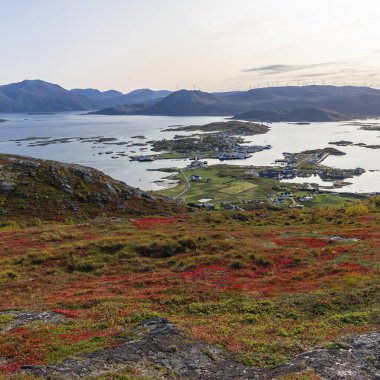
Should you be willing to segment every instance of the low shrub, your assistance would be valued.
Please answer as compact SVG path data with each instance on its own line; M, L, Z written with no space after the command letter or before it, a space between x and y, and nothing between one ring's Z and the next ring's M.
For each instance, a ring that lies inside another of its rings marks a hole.
M135 251L140 255L145 257L158 258L167 258L181 253L185 253L191 250L196 250L196 243L191 239L180 239L182 240L161 243L155 242L154 243L135 246Z
M348 325L352 325L357 326L366 325L369 323L370 319L370 314L366 312L349 312L349 313L333 315L332 316L328 318L328 322L331 324L339 326Z

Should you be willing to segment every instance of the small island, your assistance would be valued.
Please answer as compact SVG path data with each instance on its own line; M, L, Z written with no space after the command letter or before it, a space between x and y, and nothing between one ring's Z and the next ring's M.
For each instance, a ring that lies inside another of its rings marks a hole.
M264 134L268 132L270 128L266 125L257 123L237 121L228 121L224 122L215 122L200 126L196 125L190 126L183 126L172 128L165 129L164 131L183 131L188 132L192 131L213 132L222 132L227 133L234 136L250 136L258 134Z
M196 160L200 158L213 158L223 160L245 159L251 157L251 154L259 152L267 149L272 149L270 145L242 145L246 142L242 136L249 136L266 133L270 128L266 125L247 122L227 121L229 122L216 122L201 126L193 126L179 127L167 129L164 131L200 131L209 133L198 134L194 134L190 136L183 136L177 135L172 139L167 139L152 141L148 141L152 146L152 151L161 153L154 156L154 159L181 159L188 158Z
M345 124L351 126L355 126L360 127L358 128L362 130L373 131L380 131L380 124L376 122L368 122L354 121L350 123Z
M365 125L367 126L363 126L359 129L365 130L372 131L380 131L380 125Z
M6 122L8 120L2 119L0 119L0 123Z
M380 145L376 144L357 143L355 145L353 142L349 141L342 140L342 141L333 142L329 142L330 145L345 146L357 146L370 149L380 149Z

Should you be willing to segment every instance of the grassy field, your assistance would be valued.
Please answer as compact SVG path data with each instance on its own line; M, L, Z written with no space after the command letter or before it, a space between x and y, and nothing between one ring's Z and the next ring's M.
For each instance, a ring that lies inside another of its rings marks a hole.
M223 189L219 190L219 191L228 195L234 195L242 193L247 191L258 186L249 182L235 181L234 181L229 184L229 186Z
M312 347L325 347L347 335L378 330L380 325L380 196L357 201L355 195L320 194L305 209L287 209L287 203L279 209L257 208L245 211L203 212L128 188L116 191L122 184L91 170L49 162L16 161L3 158L3 172L18 185L8 194L1 194L0 234L0 378L22 379L18 372L22 366L52 364L117 345L131 337L131 328L144 319L157 316L164 317L175 323L186 339L207 342L221 346L236 359L250 365L273 367ZM298 197L306 195L299 187L255 176L252 168L221 165L185 173L202 176L203 182L192 182L191 190L183 196L190 202L205 198L226 202L265 198L269 192L279 194L286 189ZM12 325L14 317L2 311L51 311L66 318L62 324L36 320L20 326ZM178 187L166 190L164 194L175 195L186 187L183 180ZM67 183L71 184L72 191L67 191Z
M217 166L193 170L183 170L189 180L192 175L198 175L202 177L201 182L191 182L191 189L182 197L188 202L196 202L200 199L211 199L215 202L227 202L236 201L244 199L261 199L265 198L267 193L270 189L274 181L259 178L248 180L240 180L235 176L239 173L226 173L224 165ZM174 196L178 194L186 188L182 175L178 175L177 178L180 181L178 186L165 190L159 192L160 194L168 196Z
M35 321L22 327L4 331L0 335L0 374L9 376L25 364L55 363L64 359L115 345L127 332L127 328L148 317L163 316L176 323L181 331L191 338L220 345L244 363L261 366L275 366L312 347L324 346L346 335L378 330L380 322L380 198L335 209L296 210L194 213L162 217L136 218L98 218L81 223L70 221L64 223L37 221L24 223L4 220L0 229L0 310L53 310L67 317L65 324L52 324ZM10 322L8 316L1 316L0 329ZM257 187L243 188L243 193L257 191ZM231 177L224 177L219 181L232 181ZM236 186L237 191L242 190L240 181Z
M221 165L208 167L194 170L184 170L185 175L189 178L193 175L197 175L202 177L201 182L191 182L191 188L181 197L184 202L197 202L201 199L211 199L214 203L225 202L237 202L247 200L264 201L268 201L267 195L271 193L276 195L280 195L282 191L291 191L295 198L300 198L309 194L301 188L305 187L301 184L293 184L281 183L276 180L254 176L249 168L245 167ZM330 193L316 195L313 200L304 203L305 207L323 206L338 207L345 205L343 204L354 202L361 198L357 195ZM157 193L167 196L173 197L179 194L187 188L183 176L180 174L176 177L180 183L175 187L160 191ZM293 201L287 201L283 206L294 205Z

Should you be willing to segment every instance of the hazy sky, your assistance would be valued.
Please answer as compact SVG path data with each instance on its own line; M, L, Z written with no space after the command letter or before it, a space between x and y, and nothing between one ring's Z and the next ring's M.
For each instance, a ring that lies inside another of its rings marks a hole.
M261 85L317 83L340 84L364 84L380 87L380 0L137 0L0 0L0 85L25 79L41 79L59 84L66 88L81 87L94 87L104 90L113 88L125 91L145 87L157 89L196 88L207 91L242 89Z

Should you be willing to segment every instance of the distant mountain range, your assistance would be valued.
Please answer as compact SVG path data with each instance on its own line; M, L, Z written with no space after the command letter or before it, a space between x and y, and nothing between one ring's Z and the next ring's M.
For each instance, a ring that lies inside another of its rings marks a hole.
M79 94L72 93L57 85L37 80L30 81L26 80L22 82L8 85L0 86L0 112L5 113L28 112L52 112L95 109L99 107L99 103Z
M246 112L238 115L234 116L234 119L246 120L250 121L271 122L323 122L342 121L351 119L349 116L336 112L327 110L320 108L304 108L300 109L296 109L287 111L270 111L272 110L263 111L259 110Z
M292 121L326 121L350 119L360 117L380 116L380 90L364 87L306 86L302 87L284 87L256 89L242 92L210 93L195 91L179 90L152 104L140 105L132 109L128 107L113 107L95 112L97 114L130 114L182 116L191 115L212 115L216 116L231 115L237 115L240 119L242 113L250 113L246 117L254 118L258 120L262 118L282 119ZM258 112L265 110L265 114ZM268 111L273 113L269 115Z
M244 92L234 93L223 97L223 101L227 103L240 113L256 110L274 110L278 111L299 109L304 108L320 108L333 111L352 116L376 116L380 115L380 90L364 87L344 86L346 87L324 86L303 86L301 87L291 86L279 87L255 89Z
M144 103L153 101L157 101L171 94L171 91L166 90L162 90L156 91L149 89L138 89L125 94L118 91L112 90L102 92L96 89L72 89L71 92L85 96L91 99L100 103L105 107L120 106L118 105L137 104Z
M203 115L213 116L234 115L238 118L246 117L250 120L262 120L273 121L281 119L285 121L321 121L342 120L359 117L380 116L380 90L364 87L357 87L347 86L343 87L327 86L279 87L255 89L247 91L239 91L212 93L183 90L172 92L165 90L156 91L148 89L138 89L126 94L113 90L102 92L96 89L79 89L67 90L57 85L37 80L27 80L22 82L8 85L0 86L0 112L4 113L17 112L46 112L99 110L91 113L109 115L150 115L189 116Z
M67 90L58 85L38 80L27 80L17 83L0 86L0 113L35 112L85 111L126 104L136 104L160 100L172 92L166 90L158 91L147 89L139 89L126 94L113 90L102 92L96 89L79 89Z

